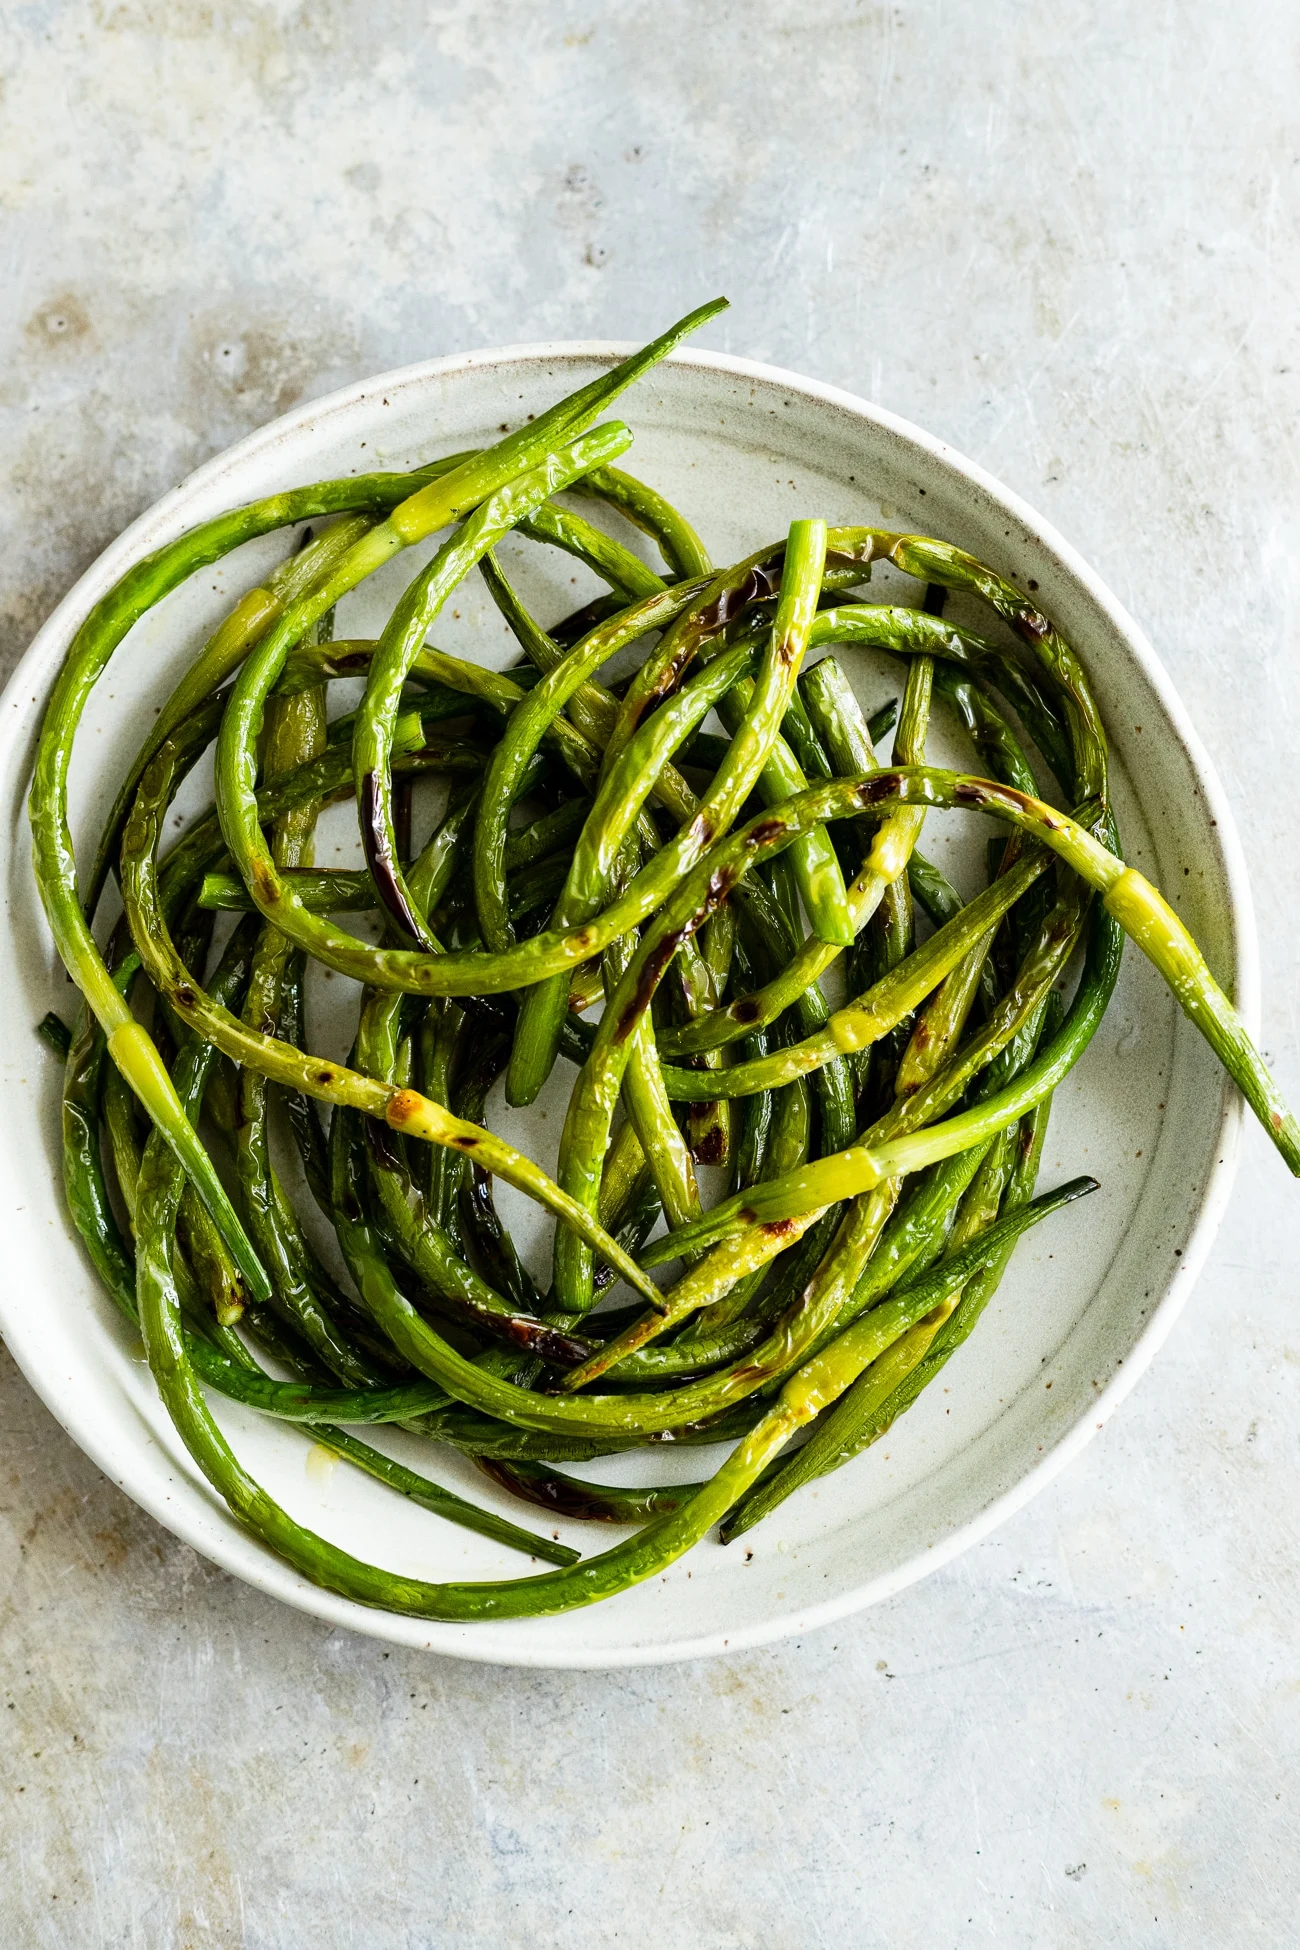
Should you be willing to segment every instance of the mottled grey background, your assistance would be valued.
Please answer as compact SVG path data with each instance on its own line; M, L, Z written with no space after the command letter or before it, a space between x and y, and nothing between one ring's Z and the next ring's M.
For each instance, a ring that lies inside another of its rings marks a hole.
M0 639L6 671L57 596L125 522L212 452L302 397L427 354L548 336L638 337L720 288L735 308L702 342L793 366L867 395L954 442L1045 510L1144 621L1226 778L1252 865L1265 964L1265 1047L1298 1096L1296 811L1278 795L1296 776L1299 20L1288 0L1126 0L575 4L575 0L28 4L0 3L0 521ZM611 1676L496 1672L383 1649L276 1606L201 1562L105 1485L0 1356L0 1937L6 1945L395 1950L518 1944L718 1950L1295 1944L1298 1875L1300 1345L1294 1195L1253 1133L1230 1217L1191 1309L1136 1397L1068 1475L993 1539L918 1589L809 1641L702 1666Z

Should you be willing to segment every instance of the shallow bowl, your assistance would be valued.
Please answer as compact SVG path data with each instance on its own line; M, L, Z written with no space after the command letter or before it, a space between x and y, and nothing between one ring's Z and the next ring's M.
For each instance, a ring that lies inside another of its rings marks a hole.
M588 343L511 348L425 362L304 405L211 461L130 527L80 580L37 637L6 690L0 735L3 877L9 924L0 954L0 1052L6 1113L0 1127L0 1330L29 1381L82 1448L141 1506L207 1556L257 1587L336 1624L456 1656L520 1665L597 1667L668 1661L748 1647L830 1622L894 1592L950 1559L1017 1510L1097 1432L1168 1334L1206 1256L1231 1186L1240 1118L1238 1097L1150 968L1130 948L1110 1013L1054 1109L1041 1184L1090 1170L1103 1189L1022 1241L995 1303L941 1378L879 1444L726 1549L709 1540L661 1578L601 1605L558 1618L468 1626L433 1624L366 1609L311 1586L241 1529L191 1465L157 1399L142 1353L100 1293L64 1211L59 1186L59 1069L32 1031L50 1006L70 1016L76 999L56 961L32 880L25 794L42 708L71 638L90 609L132 561L227 507L315 478L417 462L486 441L604 369L628 348ZM1033 510L939 440L852 396L769 367L688 349L637 385L618 407L638 436L627 464L685 510L721 562L781 535L796 514L922 530L956 541L1034 593L1081 654L1104 708L1124 852L1172 897L1253 1030L1258 1013L1256 944L1243 860L1223 792L1166 674L1132 619L1076 553ZM220 1404L217 1412L246 1462L295 1515L350 1549L396 1570L435 1579L526 1574L526 1561L435 1519L321 1456L302 1433ZM143 726L222 611L276 559L284 538L254 544L177 592L135 628L92 699L73 764L72 815L83 861ZM436 640L503 665L511 646L476 577ZM518 563L527 597L549 621L589 593L582 571L534 550ZM572 1071L511 1131L549 1163ZM364 634L411 564L348 600L338 634ZM436 1451L432 1471L484 1501L521 1514L458 1457ZM899 689L897 669L844 654L868 705ZM925 844L962 871L963 840L932 814ZM702 1452L654 1452L653 1467L663 1475L699 1473ZM624 1456L588 1473L638 1481L653 1465ZM505 1192L502 1205L537 1251L535 1216ZM611 1535L570 1524L561 1533L590 1552ZM418 1457L413 1440L392 1433L393 1452ZM488 1116L506 1118L498 1090Z

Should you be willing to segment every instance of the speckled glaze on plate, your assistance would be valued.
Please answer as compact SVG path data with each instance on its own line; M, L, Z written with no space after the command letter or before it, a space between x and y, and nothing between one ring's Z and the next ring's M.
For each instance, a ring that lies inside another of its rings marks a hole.
M336 1624L460 1657L517 1665L603 1667L684 1659L748 1647L835 1620L905 1586L989 1532L1053 1477L1103 1424L1168 1334L1205 1258L1231 1188L1241 1114L1238 1097L1150 968L1130 947L1110 1014L1056 1104L1041 1184L1091 1170L1103 1190L1027 1237L979 1329L913 1410L878 1445L725 1550L710 1540L653 1583L566 1617L475 1626L433 1624L366 1609L311 1586L241 1529L191 1465L161 1408L141 1353L98 1289L61 1204L57 1067L32 1030L51 1005L70 1016L76 998L55 958L32 880L25 794L41 711L70 639L89 610L131 562L222 509L313 478L417 461L484 441L602 370L628 347L559 343L428 361L304 405L213 460L130 527L87 572L38 635L6 690L0 732L6 932L0 955L0 1050L6 1114L0 1129L0 1332L34 1388L83 1449L137 1502L205 1555L255 1586ZM854 397L768 366L687 350L642 381L617 407L638 435L628 465L683 507L721 563L783 533L793 515L821 513L835 524L877 519L951 538L1032 590L1082 655L1103 705L1125 852L1176 904L1254 1033L1258 1022L1257 948L1244 864L1223 791L1164 671L1130 617L1068 545L1020 500L935 438ZM527 1561L443 1523L313 1452L304 1435L219 1403L216 1411L247 1464L297 1517L374 1562L429 1579L527 1575ZM133 631L90 702L71 779L74 830L83 859L141 730L219 614L284 548L271 539L250 546L169 598ZM488 1116L550 1166L573 1071L564 1066L529 1114L506 1113L497 1089ZM477 578L435 640L503 665L512 648ZM519 546L524 592L547 617L574 606L588 586L568 560ZM698 1475L705 1454L663 1450L590 1469L614 1481ZM338 633L363 634L414 569L411 562L347 599ZM429 1473L519 1517L522 1511L457 1456L423 1451ZM959 872L974 824L931 815L923 845ZM896 665L843 655L863 699L872 706L901 688ZM501 1204L523 1245L541 1251L544 1228L508 1188ZM560 1532L589 1554L618 1533L569 1524ZM317 988L316 1044L329 1040L335 992ZM355 843L338 811L327 834L344 858ZM393 1433L393 1453L421 1456L413 1440ZM939 763L961 748L932 741Z

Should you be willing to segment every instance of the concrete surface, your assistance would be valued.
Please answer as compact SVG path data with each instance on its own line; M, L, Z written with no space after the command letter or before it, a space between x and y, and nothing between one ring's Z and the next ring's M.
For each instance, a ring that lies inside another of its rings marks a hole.
M1298 1097L1296 812L1288 801L1297 733L1297 14L1282 0L1251 5L809 0L341 4L6 3L0 116L3 667L66 585L124 522L209 453L303 395L431 352L551 335L636 337L720 288L735 310L705 341L793 366L865 393L954 441L1046 511L1143 619L1224 774L1254 871L1265 965L1267 1052ZM1296 1197L1264 1143L1251 1136L1231 1216L1190 1312L1136 1396L1072 1472L995 1538L919 1589L816 1638L727 1662L627 1676L514 1674L400 1655L280 1609L196 1560L104 1483L5 1364L0 1377L0 1937L6 1945L395 1950L510 1944L762 1950L1295 1944L1298 1885L1300 1328L1295 1289Z

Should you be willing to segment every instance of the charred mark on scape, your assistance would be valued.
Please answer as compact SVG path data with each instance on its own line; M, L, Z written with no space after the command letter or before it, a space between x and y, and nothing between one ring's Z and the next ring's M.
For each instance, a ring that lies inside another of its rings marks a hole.
M856 788L856 797L861 805L869 806L898 795L902 782L899 773L895 770L878 772L863 780Z
M776 592L780 584L780 570L785 556L783 548L766 563L751 566L739 583L724 587L713 601L698 612L694 620L694 632L697 642L723 629L752 603L767 598Z
M682 942L692 930L689 926L669 931L654 947L639 976L633 996L620 1017L615 1030L615 1040L622 1043L633 1033L641 1016L649 1006L660 981Z
M594 1346L549 1327L525 1315L500 1316L499 1325L509 1341L555 1365L575 1368L589 1358L595 1350Z
M396 862L380 817L380 796L378 775L370 771L362 781L360 799L360 824L367 867L384 908L411 939L418 942L420 938L419 923L410 908L397 876Z
M693 934L730 894L740 876L740 869L732 864L716 869L707 884L704 898L699 907L682 926L671 930L653 947L638 978L633 997L620 1017L613 1034L617 1042L624 1042L635 1028L638 1019L650 1005L658 985L682 942Z
M481 1456L478 1460L480 1469L489 1477L520 1498L555 1514L577 1520L614 1522L620 1519L598 1496L574 1483L557 1476L534 1476L516 1471L509 1463Z
M396 1091L388 1102L385 1113L388 1125L397 1130L417 1121L425 1106L426 1100L413 1090L403 1089Z
M629 708L629 730L638 726L650 708L673 692L682 674L695 658L700 640L687 638L678 645L668 663L658 672L653 683L643 696L633 701Z
M1065 822L1055 815L1043 812L1036 801L1016 788L1005 784L963 778L956 780L953 791L954 802L963 805L992 809L1006 807L1016 812L1029 814L1032 819L1052 830L1060 830Z
M847 548L827 549L826 564L827 569L869 566L876 558L874 539L869 538L866 542Z
M1026 607L1015 620L1015 628L1032 644L1041 643L1051 632L1052 627L1048 619L1035 608Z
M370 1150L382 1169L405 1178L405 1168L402 1156L389 1129L372 1118L365 1121L365 1137Z
M725 1160L726 1145L724 1131L715 1123L692 1148L692 1153L695 1163L704 1166L720 1166Z
M751 995L731 1005L729 1013L733 1020L740 1023L751 1023L757 1020L762 1013L760 1003Z

